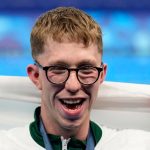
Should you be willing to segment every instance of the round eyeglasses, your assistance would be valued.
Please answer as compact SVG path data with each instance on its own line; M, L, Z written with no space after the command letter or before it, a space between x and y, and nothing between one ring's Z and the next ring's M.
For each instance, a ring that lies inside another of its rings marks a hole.
M46 66L44 67L41 65L36 61L35 60L35 65L37 65L37 66L45 71L47 79L48 79L48 81L54 84L61 84L65 83L68 79L70 75L71 70L72 71L75 71L76 73L77 78L80 83L84 85L91 85L95 83L98 79L101 72L102 70L103 72L103 62L100 67L95 67L87 65L77 68L69 68L62 66L58 65L54 66Z

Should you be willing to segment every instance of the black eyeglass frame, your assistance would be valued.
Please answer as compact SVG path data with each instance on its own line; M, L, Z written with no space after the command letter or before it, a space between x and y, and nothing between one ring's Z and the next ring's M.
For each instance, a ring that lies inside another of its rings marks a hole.
M97 78L93 83L87 84L81 82L78 76L78 71L79 73L80 68L70 68L64 67L68 72L68 78L67 76L66 80L62 81L64 82L58 83L53 82L48 78L48 74L47 76L48 72L47 74L48 71L50 67L56 67L54 65L48 66L43 67L42 65L35 60L35 63L34 64L36 65L40 68L44 70L48 81L53 84L57 85L64 84L68 79L70 75L71 70L72 71L75 71L76 72L76 76L79 82L83 85L91 85L95 83L99 78L100 74L103 70L103 62L102 62L100 67L90 67L93 68L97 69L98 73Z

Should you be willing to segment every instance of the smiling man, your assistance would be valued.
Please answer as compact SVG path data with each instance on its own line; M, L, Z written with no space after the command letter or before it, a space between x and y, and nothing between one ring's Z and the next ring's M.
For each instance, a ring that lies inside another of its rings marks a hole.
M99 87L104 80L106 73L107 66L102 61L102 33L98 24L89 16L82 11L74 8L67 7L62 7L47 12L40 16L35 24L31 33L31 41L32 55L35 63L28 65L27 69L28 75L39 91L41 91L41 105L35 109L34 120L31 124L26 126L8 130L9 131L0 131L0 150L80 150L150 150L150 133L145 131L135 130L125 130L117 131L98 125L90 120L90 113L93 104L96 100Z
M101 30L97 23L89 16L80 10L73 8L59 8L47 12L41 16L40 16L32 30L31 37L32 56L35 61L34 65L29 65L27 69L29 77L41 92L41 107L37 108L35 112L35 121L30 126L30 132L33 139L40 145L44 147L48 146L54 149L84 149L94 149L94 148L101 138L102 134L101 128L93 122L90 121L90 113L93 102L96 100L99 85L104 81L107 65L102 63L102 35ZM41 137L45 135L45 139ZM45 143L47 139L48 144Z

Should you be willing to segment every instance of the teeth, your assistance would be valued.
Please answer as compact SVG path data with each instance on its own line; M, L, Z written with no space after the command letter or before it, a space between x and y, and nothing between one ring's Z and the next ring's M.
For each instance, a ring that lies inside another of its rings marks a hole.
M78 104L83 100L63 100L62 99L63 103L68 104Z

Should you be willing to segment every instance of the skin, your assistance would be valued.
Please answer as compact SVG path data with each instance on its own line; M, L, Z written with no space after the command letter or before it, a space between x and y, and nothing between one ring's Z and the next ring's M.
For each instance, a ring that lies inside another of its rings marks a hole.
M72 71L69 78L64 85L55 85L49 82L46 77L45 71L32 64L30 64L27 68L28 75L29 77L41 92L41 116L45 127L47 132L53 134L57 135L61 135L66 139L73 136L78 139L82 140L86 139L88 133L90 116L90 111L94 101L96 100L97 95L100 84L103 82L106 74L106 69L107 67L104 63L104 69L96 83L90 86L84 86L80 84L76 76L76 72ZM65 42L59 43L49 38L44 46L44 52L37 57L37 61L43 66L55 65L60 63L66 65L71 68L76 68L82 64L90 64L99 67L101 63L101 55L98 51L98 45L92 44L85 48L83 44L79 43L75 43ZM85 100L80 109L76 110L65 109L60 102L59 99L76 100L81 99Z

